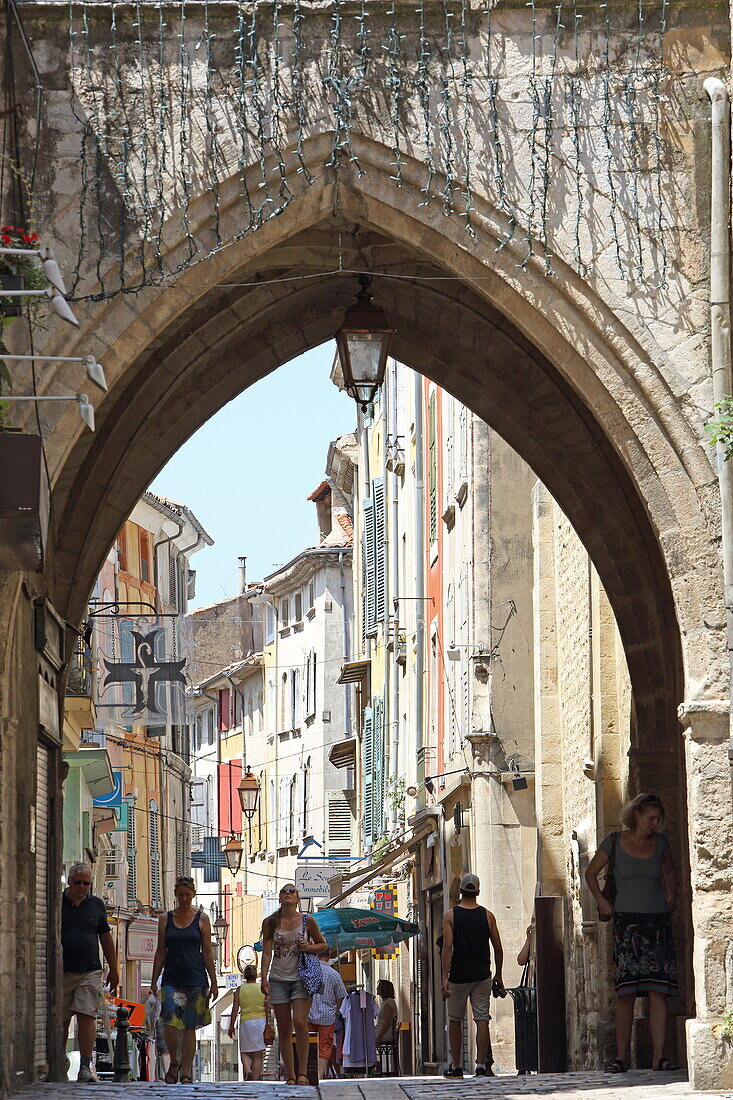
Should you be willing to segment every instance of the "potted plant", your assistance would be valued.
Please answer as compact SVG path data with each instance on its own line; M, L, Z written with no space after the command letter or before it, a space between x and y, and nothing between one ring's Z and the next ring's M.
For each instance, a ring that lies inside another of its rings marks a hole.
M11 290L42 290L48 285L39 256L0 254L0 288ZM9 225L0 227L0 245L4 248L38 249L38 235L26 229ZM4 298L0 293L0 313L5 318L12 319L22 314L22 298Z

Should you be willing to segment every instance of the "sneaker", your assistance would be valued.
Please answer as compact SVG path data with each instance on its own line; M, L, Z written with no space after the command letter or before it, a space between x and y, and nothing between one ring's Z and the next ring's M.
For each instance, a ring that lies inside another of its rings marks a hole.
M99 1078L97 1072L94 1066L90 1063L89 1065L81 1066L77 1078L77 1082L84 1083L99 1083Z
M491 1065L477 1064L475 1068L475 1076L478 1077L489 1076L493 1077L495 1074Z
M463 1068L450 1066L443 1072L443 1077L447 1079L463 1079Z

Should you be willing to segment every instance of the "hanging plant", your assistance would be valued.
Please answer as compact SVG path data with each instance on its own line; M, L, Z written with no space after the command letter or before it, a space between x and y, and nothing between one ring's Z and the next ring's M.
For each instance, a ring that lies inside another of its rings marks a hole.
M719 413L717 417L712 418L706 422L705 426L709 442L714 445L721 444L724 448L724 455L726 462L733 457L733 397L725 396L721 401L715 404L715 410Z

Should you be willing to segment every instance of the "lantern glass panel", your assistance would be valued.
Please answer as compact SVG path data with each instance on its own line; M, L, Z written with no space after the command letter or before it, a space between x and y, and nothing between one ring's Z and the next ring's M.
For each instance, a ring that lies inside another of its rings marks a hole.
M380 371L385 347L388 337L383 333L347 333L344 334L348 348L351 377L357 387L362 383L371 383L371 390L372 394L375 386L381 383Z

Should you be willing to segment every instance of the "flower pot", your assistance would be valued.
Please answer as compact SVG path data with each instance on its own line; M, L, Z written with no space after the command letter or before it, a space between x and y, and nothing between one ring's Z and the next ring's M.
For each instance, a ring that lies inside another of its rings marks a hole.
M14 297L3 297L0 289L0 314L6 317L19 317L22 313L22 299ZM4 274L0 274L0 288L8 290L20 290L24 289L24 279L22 275Z

